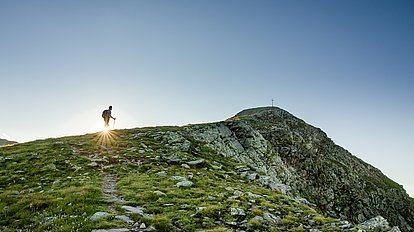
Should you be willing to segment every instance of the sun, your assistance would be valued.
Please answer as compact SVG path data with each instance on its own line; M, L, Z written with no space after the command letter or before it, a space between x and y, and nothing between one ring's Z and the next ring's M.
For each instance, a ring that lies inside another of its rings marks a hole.
M101 129L103 130L95 135L97 136L94 139L98 145L102 146L101 147L106 149L111 147L111 146L115 144L118 138L119 137L117 132L114 130L110 130L110 128L105 128L107 127Z

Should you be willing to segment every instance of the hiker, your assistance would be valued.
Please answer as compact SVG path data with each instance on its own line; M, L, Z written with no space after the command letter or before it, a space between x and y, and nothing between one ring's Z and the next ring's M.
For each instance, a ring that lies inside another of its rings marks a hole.
M116 120L116 118L112 117L111 113L112 109L112 106L109 106L109 109L104 110L102 114L102 116L104 119L105 124L105 128L108 128L109 126L109 121L111 117L113 119Z

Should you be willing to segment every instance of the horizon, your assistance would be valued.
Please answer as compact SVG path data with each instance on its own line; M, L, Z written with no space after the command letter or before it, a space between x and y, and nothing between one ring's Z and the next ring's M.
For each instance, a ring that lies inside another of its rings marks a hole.
M297 1L220 1L196 2L180 0L174 2L161 0L149 1L60 1L43 0L39 1L0 1L0 74L2 90L0 96L3 101L0 129L0 136L21 142L72 135L91 133L103 128L102 111L112 104L117 128L130 128L150 126L194 124L224 120L247 108L274 104L308 123L325 131L334 142L380 170L390 178L400 184L414 197L414 172L410 164L414 162L414 155L410 145L414 137L413 108L409 107L414 97L414 33L414 2L402 0L392 1Z

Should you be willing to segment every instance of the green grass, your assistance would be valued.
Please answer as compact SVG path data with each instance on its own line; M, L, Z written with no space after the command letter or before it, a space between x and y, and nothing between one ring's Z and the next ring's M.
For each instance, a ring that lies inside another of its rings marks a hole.
M282 229L290 228L294 231L301 231L300 224L308 224L308 216L321 219L317 222L321 225L331 221L287 196L242 180L240 176L226 173L241 164L217 154L205 145L192 140L189 151L178 151L166 146L158 133L180 131L181 127L156 127L113 131L111 137L104 137L99 133L53 139L42 140L0 148L0 165L5 168L0 169L0 209L4 209L0 215L0 231L13 231L20 229L35 231L90 231L94 229L117 228L130 228L131 226L120 220L116 220L113 216L125 214L122 205L137 206L143 207L150 217L144 217L136 214L130 216L135 222L143 222L159 231L176 231L180 229L186 231L231 231L233 227L225 225L226 221L241 223L246 220L251 231L264 229L271 231L268 222L252 219L270 211L279 214L283 221ZM116 174L118 195L126 202L108 203L105 199L102 190L102 172ZM179 163L169 163L167 157L177 155L187 160L205 159L204 167L192 167L188 170ZM193 187L179 188L175 186L177 182L170 179L171 176L192 176ZM235 190L263 195L258 199L250 199L245 195L232 199ZM97 211L109 211L110 215L94 222L88 219ZM244 209L246 215L230 215L231 207ZM212 165L222 166L222 170L210 170ZM158 171L165 171L167 176L157 176ZM233 191L227 191L226 187L232 187ZM92 159L98 165L91 165Z

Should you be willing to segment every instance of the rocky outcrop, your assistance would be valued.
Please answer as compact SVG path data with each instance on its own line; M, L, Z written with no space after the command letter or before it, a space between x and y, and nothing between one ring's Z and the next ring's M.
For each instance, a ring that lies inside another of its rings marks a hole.
M404 231L413 231L414 221L414 201L408 195L402 187L382 174L379 170L354 156L344 149L336 144L320 129L307 124L302 120L283 110L276 107L265 107L242 111L234 117L222 122L206 124L187 126L180 130L161 136L165 142L179 150L188 151L194 142L203 144L221 156L232 158L251 167L257 172L262 174L258 181L276 191L299 196L317 205L320 210L333 217L348 219L355 223L361 223L378 215L387 218L391 225L397 225Z

